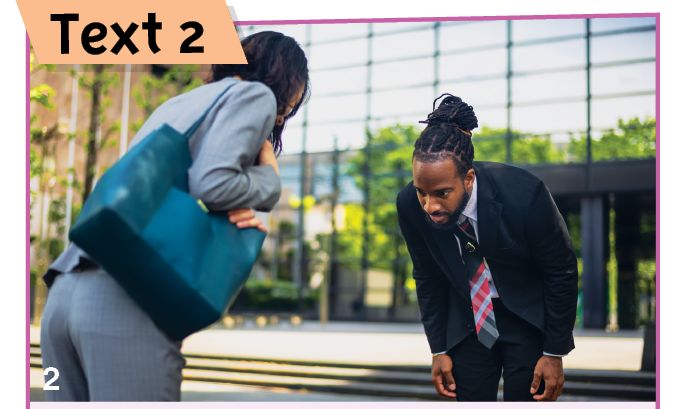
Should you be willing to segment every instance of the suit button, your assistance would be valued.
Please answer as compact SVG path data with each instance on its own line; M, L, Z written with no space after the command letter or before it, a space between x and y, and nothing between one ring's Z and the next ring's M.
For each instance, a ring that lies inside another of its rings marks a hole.
M474 331L474 326L470 324L469 326L468 324L468 330L470 331Z

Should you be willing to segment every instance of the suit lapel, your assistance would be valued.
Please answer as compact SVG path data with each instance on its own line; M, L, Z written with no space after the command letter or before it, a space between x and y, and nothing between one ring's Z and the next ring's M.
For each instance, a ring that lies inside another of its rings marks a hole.
M479 248L482 254L487 257L493 257L495 254L496 241L498 235L502 209L502 204L494 200L498 192L489 174L486 172L481 163L474 162L473 167L478 180L477 197L477 212L479 235Z
M452 232L439 230L428 226L431 231L450 270L447 275L449 279L453 284L466 299L470 301L469 279L461 256L459 252L457 240Z

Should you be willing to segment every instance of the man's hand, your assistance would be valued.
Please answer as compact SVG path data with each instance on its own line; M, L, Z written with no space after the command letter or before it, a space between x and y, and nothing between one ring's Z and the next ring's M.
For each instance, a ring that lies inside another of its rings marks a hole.
M262 219L255 217L254 209L246 208L241 209L236 209L228 211L229 221L236 224L238 228L242 229L245 228L255 227L262 231L266 233L268 232L267 228L262 224Z
M433 356L431 374L431 379L435 387L438 394L449 397L456 397L456 393L451 391L455 391L456 387L452 374L452 359L446 354L440 354L442 355Z
M538 389L541 379L544 379L545 383L545 389L543 395L534 395L533 398L538 401L556 401L563 391L564 377L562 361L562 357L556 357L545 355L543 355L538 361L534 371L534 376L531 388L531 393L534 394Z

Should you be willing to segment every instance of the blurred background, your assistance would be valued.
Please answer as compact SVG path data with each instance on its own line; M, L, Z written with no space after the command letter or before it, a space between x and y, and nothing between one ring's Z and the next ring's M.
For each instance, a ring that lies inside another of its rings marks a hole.
M509 163L527 169L546 182L569 229L580 264L577 328L617 330L641 328L653 319L655 307L656 168L655 159L655 18L599 18L462 22L320 24L237 27L240 37L271 29L292 36L303 46L309 61L312 90L311 100L288 124L283 140L285 149L279 160L283 191L281 201L270 214L261 214L271 231L249 281L231 309L230 315L291 317L300 320L418 323L420 319L409 257L397 223L396 193L411 180L411 152L434 99L443 93L455 94L474 107L480 123L474 136L475 160ZM67 244L67 232L97 180L126 150L129 142L155 108L168 98L202 85L210 67L194 65L41 66L31 55L31 320L38 325L47 292L40 277Z

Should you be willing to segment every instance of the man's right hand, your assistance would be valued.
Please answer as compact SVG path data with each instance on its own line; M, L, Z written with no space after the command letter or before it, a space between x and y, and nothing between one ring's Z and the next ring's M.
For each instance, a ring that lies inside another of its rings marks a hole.
M431 378L438 394L449 397L456 397L456 393L454 392L456 388L455 382L452 375L452 359L446 354L440 354L433 357L432 361Z

